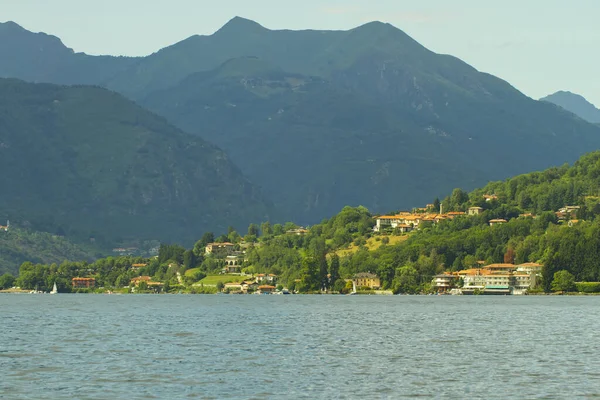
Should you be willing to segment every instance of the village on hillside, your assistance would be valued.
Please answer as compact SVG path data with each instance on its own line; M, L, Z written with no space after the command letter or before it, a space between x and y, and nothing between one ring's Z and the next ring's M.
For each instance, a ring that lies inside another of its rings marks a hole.
M203 248L204 258L213 260L218 268L218 275L203 276L195 281L190 274L195 269L182 271L186 274L179 273L179 264L171 263L167 266L175 272L179 286L185 284L193 290L202 289L199 293L211 293L208 288L214 293L241 294L286 294L297 293L291 285L292 291L282 285L276 273L256 273L250 264L247 253L250 246L262 246L261 242L253 243L242 240L234 242L224 241L207 243ZM543 266L537 263L513 264L514 259L505 259L503 264L488 264L484 261L476 261L468 269L448 271L434 276L429 287L430 293L459 295L484 294L523 295L539 289ZM418 231L442 222L462 218L470 218L486 215L484 207L473 206L464 209L465 211L443 211L443 205L428 204L424 207L396 213L392 215L378 215L373 217L374 222L372 230L376 239L397 236L407 237ZM122 287L131 293L164 293L169 291L169 283L143 273L150 260L159 257L154 255L144 263L134 263L129 268L133 275L139 271L139 275L129 279L128 286ZM349 294L363 293L380 294L391 294L390 290L383 290L380 276L367 270L345 278L346 286L343 292ZM576 217L580 206L565 206L554 212L558 221L570 227L580 222ZM96 279L91 276L79 276L71 278L72 291L96 291ZM292 237L304 236L310 233L310 229L295 226L281 232ZM486 220L490 228L508 223L507 219L494 218ZM498 196L485 194L483 198L483 206L488 202L498 200ZM331 293L332 282L323 285L322 293ZM138 249L119 248L115 251L122 254L133 252ZM526 213L514 218L538 218L533 213ZM9 230L9 221L5 226L0 226L1 230ZM294 281L282 280L283 283L295 285Z

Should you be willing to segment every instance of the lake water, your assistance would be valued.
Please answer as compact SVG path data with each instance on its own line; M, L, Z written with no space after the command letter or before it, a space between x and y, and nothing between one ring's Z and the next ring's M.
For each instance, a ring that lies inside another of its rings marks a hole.
M345 398L393 399L404 398L573 398L600 397L600 360L597 341L600 330L600 297L373 296L97 295L0 295L0 398L13 399L189 399L255 399L288 398L322 399Z

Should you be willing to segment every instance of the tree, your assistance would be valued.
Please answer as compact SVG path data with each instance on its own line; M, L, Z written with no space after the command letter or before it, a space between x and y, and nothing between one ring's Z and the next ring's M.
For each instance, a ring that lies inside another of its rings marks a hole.
M575 290L575 277L569 272L565 270L561 270L554 274L554 278L552 282L552 291L558 291L567 292Z
M227 235L223 234L221 235L215 239L215 242L220 243L224 243L229 241L229 239Z
M248 233L247 231L248 236L253 236L258 237L259 235L259 228L257 224L251 223L248 228Z
M221 292L221 290L222 292L225 286L223 282L222 281L218 281L216 285L217 291Z
M197 257L202 256L205 252L205 247L206 249L207 244L215 242L215 238L213 233L211 232L206 232L202 237L202 238L195 243L193 250L195 256Z
M340 267L340 260L338 255L334 253L331 258L329 267L330 281L331 283L336 284L340 277L339 271Z
M271 236L273 232L272 231L271 223L268 221L267 221L261 224L261 232L262 236L267 236L265 237Z
M14 285L15 279L13 275L9 273L6 273L1 276L0 277L0 289L6 289L10 288Z
M285 233L283 226L284 225L278 224L274 224L273 227L273 235L277 236L281 235Z
M179 245L174 244L172 245L165 244L161 244L159 249L158 260L160 263L164 263L168 261L174 261L179 264L183 264L183 257L185 250L185 248Z
M196 263L195 256L193 250L188 250L184 252L183 261L183 265L185 270L190 269L195 267Z
M513 264L515 259L515 252L513 248L511 247L509 247L504 255L503 260L504 258L504 263L509 264Z
M336 292L343 293L345 292L346 285L346 281L342 279L337 279L334 284L333 286L333 290Z
M412 266L408 265L400 268L397 271L396 276L393 281L393 289L394 293L413 293L417 292L419 287L418 280L418 271Z
M241 241L241 237L238 233L237 231L233 231L229 233L228 234L228 241L232 243L238 243Z
M441 205L439 198L436 197L436 198L433 203L433 208L435 212L439 212L440 208L440 203Z
M319 268L318 261L314 257L310 257L303 260L302 265L302 287L303 291L315 291L320 289Z
M459 188L455 188L457 189L454 189L450 197L450 207L453 209L457 209L465 203L469 201L469 198L468 193L463 190Z

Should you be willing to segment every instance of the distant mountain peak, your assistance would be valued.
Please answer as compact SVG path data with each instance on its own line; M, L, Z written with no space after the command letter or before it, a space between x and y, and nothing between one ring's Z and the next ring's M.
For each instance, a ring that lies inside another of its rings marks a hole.
M393 47L401 46L407 48L424 50L425 48L415 40L403 31L392 24L379 21L372 21L350 30L354 39L364 43L370 43L374 46L389 45Z
M230 34L239 35L257 33L268 31L269 30L256 22L242 17L236 16L229 21L220 29L214 34L217 35Z
M598 124L600 121L600 111L597 107L580 95L569 91L559 91L539 100L541 101L550 102L563 108L575 114L586 121Z
M9 31L18 32L26 31L23 27L16 23L12 21L7 21L3 23L1 21L0 24L0 32L4 31L7 32Z

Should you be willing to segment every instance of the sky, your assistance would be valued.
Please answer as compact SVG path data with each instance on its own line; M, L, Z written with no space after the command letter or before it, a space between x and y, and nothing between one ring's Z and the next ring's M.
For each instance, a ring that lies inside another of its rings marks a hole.
M306 0L291 2L287 0L104 0L0 0L0 22L14 21L30 31L43 32L57 36L69 47L89 54L146 55L196 34L211 35L235 15L251 19L270 29L312 29L345 30L376 20L393 24L433 51L456 56L478 69L506 80L530 97L539 98L559 90L568 90L582 95L600 107L600 0L505 0L501 1L467 0Z

